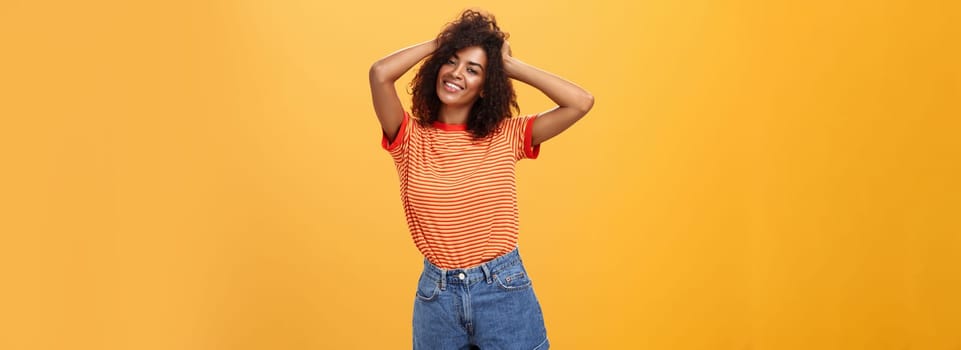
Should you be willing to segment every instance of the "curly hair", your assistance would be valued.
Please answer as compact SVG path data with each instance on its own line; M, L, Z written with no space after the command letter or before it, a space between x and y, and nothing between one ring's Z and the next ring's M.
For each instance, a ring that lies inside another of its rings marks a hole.
M507 75L503 65L501 49L504 42L510 36L499 28L493 15L488 15L472 10L465 10L458 19L448 24L436 39L437 49L427 57L411 82L412 92L412 111L422 125L427 126L438 120L441 103L436 91L436 84L440 67L459 50L467 47L479 46L486 52L488 65L484 71L485 79L481 97L474 102L469 113L466 128L475 139L485 138L495 131L501 121L511 117L512 110L520 112L511 80Z

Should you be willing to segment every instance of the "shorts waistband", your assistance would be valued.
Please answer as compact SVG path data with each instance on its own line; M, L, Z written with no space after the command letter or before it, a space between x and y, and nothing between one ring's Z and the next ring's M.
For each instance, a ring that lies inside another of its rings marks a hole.
M493 281L493 275L505 269L522 263L518 248L515 247L511 252L504 254L489 261L473 267L458 269L447 269L441 268L424 259L424 269L423 273L430 279L438 281L442 290L444 290L447 284L471 284L483 281L490 283Z

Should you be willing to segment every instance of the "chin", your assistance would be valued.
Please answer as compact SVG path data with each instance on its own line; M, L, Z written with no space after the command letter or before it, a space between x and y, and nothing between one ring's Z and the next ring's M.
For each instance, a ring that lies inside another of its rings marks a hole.
M461 99L451 98L439 93L438 98L442 104L447 105L456 105L463 104L463 100L462 102Z

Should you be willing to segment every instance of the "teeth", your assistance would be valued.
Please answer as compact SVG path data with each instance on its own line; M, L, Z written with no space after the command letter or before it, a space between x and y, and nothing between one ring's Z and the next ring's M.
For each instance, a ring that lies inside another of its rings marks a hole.
M446 83L444 84L454 89L461 90L463 90L464 89L460 87L451 83Z

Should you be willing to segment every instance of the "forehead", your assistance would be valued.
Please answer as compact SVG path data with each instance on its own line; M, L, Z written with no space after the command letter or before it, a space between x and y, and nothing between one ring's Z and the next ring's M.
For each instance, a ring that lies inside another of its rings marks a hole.
M456 53L457 57L462 60L465 60L481 64L486 66L487 60L486 52L479 46L471 46L460 49Z

